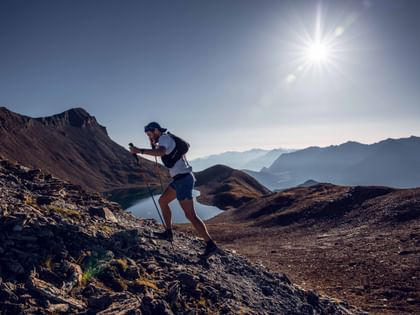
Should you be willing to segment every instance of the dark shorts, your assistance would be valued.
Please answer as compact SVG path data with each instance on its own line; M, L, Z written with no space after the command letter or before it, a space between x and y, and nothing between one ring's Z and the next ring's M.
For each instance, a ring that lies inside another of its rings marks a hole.
M188 175L178 179L173 179L171 183L170 181L170 186L175 189L176 193L176 198L179 200L190 199L194 198L192 194L196 180L193 174L194 173L189 173Z

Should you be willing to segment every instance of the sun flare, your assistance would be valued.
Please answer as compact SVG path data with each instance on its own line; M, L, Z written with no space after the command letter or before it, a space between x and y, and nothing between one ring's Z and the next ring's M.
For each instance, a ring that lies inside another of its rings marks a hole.
M291 34L296 35L296 39L290 41L290 51L294 54L289 64L293 65L294 69L287 73L284 78L285 82L289 85L296 84L301 81L304 77L310 77L311 74L318 74L322 76L323 80L329 76L340 74L345 74L345 65L348 61L349 53L351 50L350 41L345 36L346 31L356 20L358 16L349 15L340 23L331 24L327 20L326 14L321 10L321 6L319 5L316 12L315 23L311 25L303 22L298 16L297 23L291 22Z
M329 59L331 55L331 51L327 44L319 41L311 43L306 47L305 54L306 61L309 63L317 63L319 64L328 62Z

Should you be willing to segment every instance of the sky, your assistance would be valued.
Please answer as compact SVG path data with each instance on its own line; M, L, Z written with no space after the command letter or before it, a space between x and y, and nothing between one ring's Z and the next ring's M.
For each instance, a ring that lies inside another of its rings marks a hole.
M260 148L302 148L314 145L325 146L352 140L370 144L383 139L420 135L420 0L346 0L324 1L306 0L274 1L239 0L211 1L69 0L38 1L0 0L0 105L22 114L35 117L52 115L74 107L83 107L106 127L111 138L123 146L132 141L140 147L148 144L142 129L149 121L155 121L191 143L190 158L226 151Z

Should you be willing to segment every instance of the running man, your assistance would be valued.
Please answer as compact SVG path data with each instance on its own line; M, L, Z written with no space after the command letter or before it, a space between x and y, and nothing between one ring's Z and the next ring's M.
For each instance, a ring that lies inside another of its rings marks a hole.
M145 126L144 130L148 137L153 149L139 148L130 145L130 150L132 154L144 154L161 157L163 163L168 169L172 180L159 199L159 204L162 210L166 228L164 232L158 233L161 237L171 242L173 241L172 220L172 215L169 203L176 198L179 202L187 218L194 227L199 235L203 238L206 243L206 247L200 257L206 258L212 255L218 251L218 247L212 239L208 232L206 225L197 214L194 207L193 198L193 190L196 180L192 171L192 167L188 162L185 155L189 145L183 140L168 132L166 128L162 128L157 122L152 122Z

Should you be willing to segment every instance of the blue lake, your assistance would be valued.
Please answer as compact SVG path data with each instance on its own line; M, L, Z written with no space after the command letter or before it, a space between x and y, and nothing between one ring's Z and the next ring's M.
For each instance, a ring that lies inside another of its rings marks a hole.
M114 192L110 194L110 199L121 204L123 208L130 212L135 216L148 219L152 218L160 222L160 219L155 206L151 197L147 190L132 189L129 190ZM209 219L224 211L216 207L206 205L199 203L195 198L199 196L200 192L194 189L193 193L195 209L199 217L203 220ZM188 219L186 219L184 212L176 199L169 204L172 211L172 223L189 223ZM159 211L161 211L158 202L160 194L154 194L153 196Z

